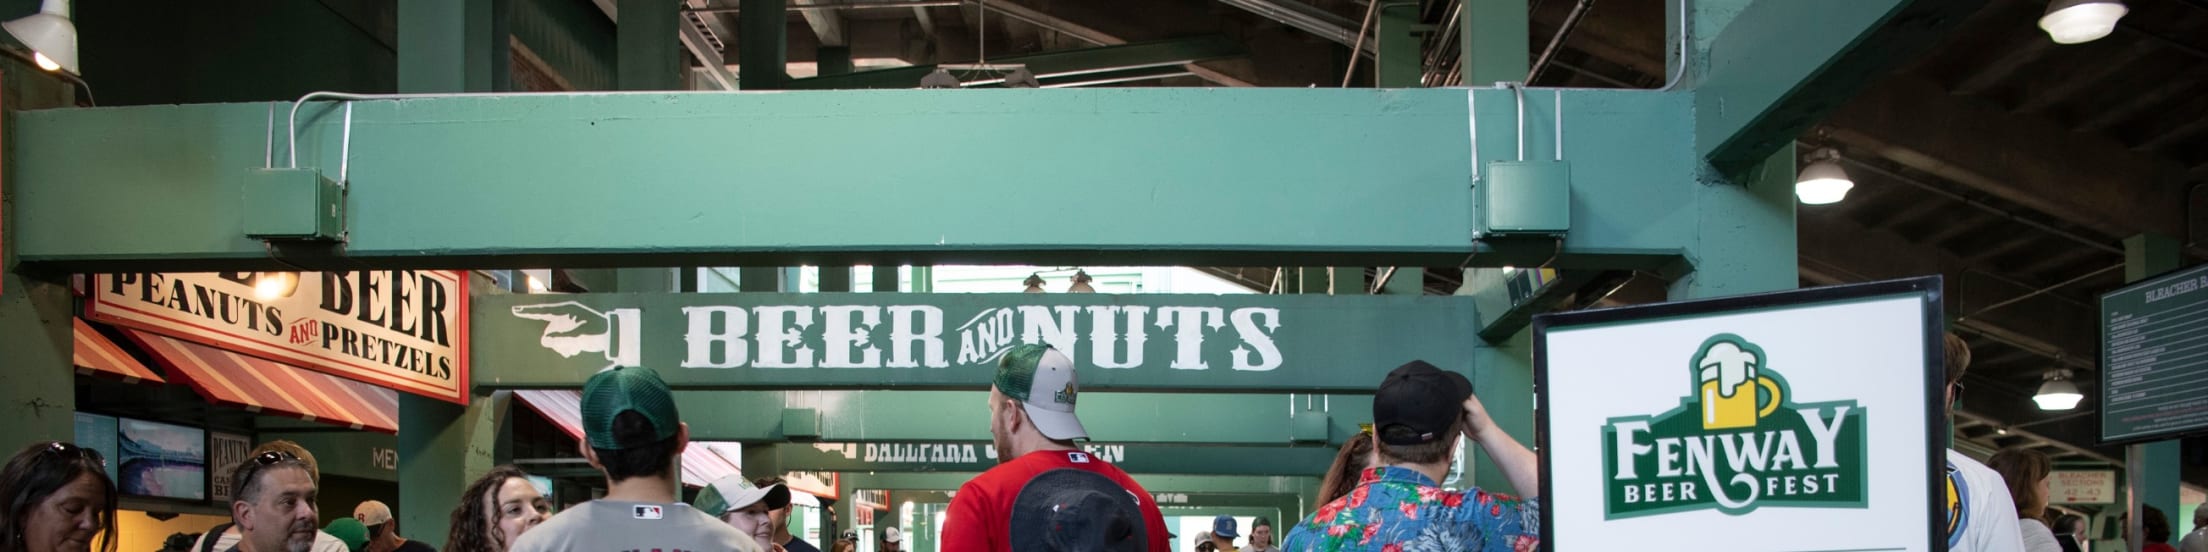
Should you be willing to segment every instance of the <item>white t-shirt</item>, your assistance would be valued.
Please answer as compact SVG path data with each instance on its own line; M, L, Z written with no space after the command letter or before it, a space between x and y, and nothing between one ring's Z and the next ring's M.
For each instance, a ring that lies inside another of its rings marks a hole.
M2187 534L2180 540L2178 548L2180 552L2208 552L2208 526L2203 526ZM2201 506L2207 509L2208 506Z
M2061 546L2050 529L2040 521L2035 519L2022 518L2018 521L2025 552L2062 552Z
M310 552L350 552L346 544L341 540L325 532L318 531L313 545ZM236 528L232 527L216 538L214 546L211 550L221 552L229 550L237 544L241 537L239 532ZM196 552L205 549L204 544L209 535L203 534L199 540L195 542L191 551Z
M522 534L509 550L515 552L581 551L586 552L659 550L693 552L759 552L757 541L724 522L681 503L667 504L594 500L568 509Z
M2026 552L2014 503L2002 476L1977 461L1950 449L1947 453L1948 533L1949 552Z

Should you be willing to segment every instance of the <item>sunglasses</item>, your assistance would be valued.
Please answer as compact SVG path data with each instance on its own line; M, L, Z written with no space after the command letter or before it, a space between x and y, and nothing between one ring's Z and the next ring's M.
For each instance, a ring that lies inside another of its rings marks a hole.
M252 464L239 475L238 482L233 484L240 485L253 480L262 469L279 464L286 464L303 465L298 457L288 452L280 451L269 451L255 455L249 459Z
M80 447L70 443L56 441L51 443L42 451L45 454L86 459L105 467L106 463L102 454L94 449Z

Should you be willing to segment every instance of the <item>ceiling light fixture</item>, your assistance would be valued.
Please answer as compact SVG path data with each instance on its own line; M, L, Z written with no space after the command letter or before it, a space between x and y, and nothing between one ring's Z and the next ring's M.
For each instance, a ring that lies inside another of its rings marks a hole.
M1069 286L1068 293L1096 293L1095 289L1091 284L1094 279L1083 270L1077 270L1072 279L1072 284Z
M2056 411L2073 410L2084 397L2079 389L2070 379L2072 372L2067 369L2055 368L2047 371L2043 376L2044 382L2033 399L2041 410Z
M39 13L0 24L8 34L31 50L35 62L42 70L65 72L72 75L80 74L77 49L77 33L70 16L68 0L45 0Z
M1029 276L1023 283L1025 286L1024 293L1047 293L1043 286L1047 282L1036 273Z
M1853 188L1854 184L1839 164L1840 154L1834 149L1824 148L1809 157L1810 163L1800 171L1796 187L1796 193L1801 204L1820 205L1836 203L1845 199L1847 192Z
M2038 24L2057 44L2075 44L2093 41L2111 34L2120 19L2128 13L2128 8L2119 0L2053 0Z

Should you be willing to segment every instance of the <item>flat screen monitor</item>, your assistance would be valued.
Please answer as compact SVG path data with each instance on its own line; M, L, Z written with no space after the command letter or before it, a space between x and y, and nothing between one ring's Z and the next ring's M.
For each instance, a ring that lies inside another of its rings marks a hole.
M97 451L105 461L106 474L110 481L114 481L118 474L119 459L117 457L117 418L110 416L80 412L75 414L74 444L80 447Z
M206 500L207 472L206 435L203 429L124 418L118 420L117 444L120 450L117 457L119 473L117 480L122 494L129 495L188 500Z

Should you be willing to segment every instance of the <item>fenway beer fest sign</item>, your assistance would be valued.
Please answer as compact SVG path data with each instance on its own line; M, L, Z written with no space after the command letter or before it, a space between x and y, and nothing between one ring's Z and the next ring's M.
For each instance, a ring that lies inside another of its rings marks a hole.
M664 294L499 295L476 298L473 346L482 359L475 381L493 387L574 387L599 370L615 366L652 366L674 386L696 388L884 388L895 387L974 388L988 385L997 355L1017 343L1048 343L1069 355L1083 371L1083 388L1323 391L1370 391L1386 371L1413 358L1468 369L1476 342L1474 310L1468 297L1013 294Z
M134 273L97 275L86 311L91 319L179 338L242 354L264 358L409 393L466 404L469 384L467 289L464 273L445 271L300 272L297 287L288 295L267 300L256 296L256 273Z

